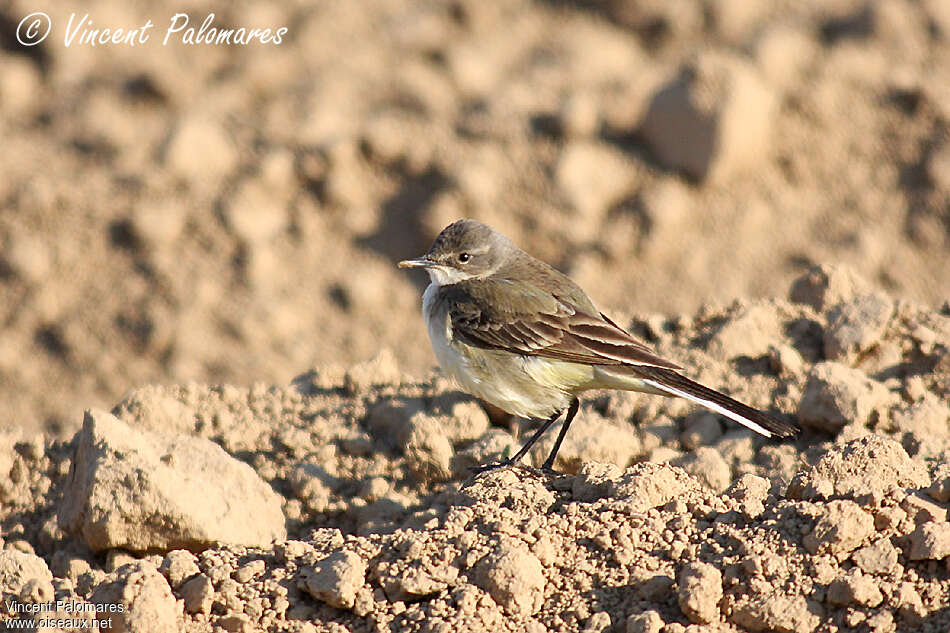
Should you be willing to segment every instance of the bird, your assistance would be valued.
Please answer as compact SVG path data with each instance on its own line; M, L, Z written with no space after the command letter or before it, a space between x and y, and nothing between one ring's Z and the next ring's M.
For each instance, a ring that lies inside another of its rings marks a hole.
M684 398L724 416L768 438L788 438L800 432L797 427L683 376L682 367L655 354L650 348L597 309L579 285L558 270L522 250L507 237L487 225L471 219L461 219L443 229L424 256L399 262L399 268L423 268L431 280L423 295L422 312L432 347L441 368L466 392L513 415L542 421L537 430L513 456L474 468L475 473L518 465L531 448L563 414L564 420L553 447L540 469L553 474L557 453L579 408L579 394L592 389L615 389Z

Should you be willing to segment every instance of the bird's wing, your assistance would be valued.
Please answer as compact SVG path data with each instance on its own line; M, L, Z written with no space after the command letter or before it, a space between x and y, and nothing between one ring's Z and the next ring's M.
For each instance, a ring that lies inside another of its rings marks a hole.
M592 314L574 304L566 297L560 297L534 285L502 279L483 279L475 283L461 283L443 287L441 291L448 306L454 337L469 345L521 354L595 365L644 365L674 369L680 367L656 355L645 345L600 313Z

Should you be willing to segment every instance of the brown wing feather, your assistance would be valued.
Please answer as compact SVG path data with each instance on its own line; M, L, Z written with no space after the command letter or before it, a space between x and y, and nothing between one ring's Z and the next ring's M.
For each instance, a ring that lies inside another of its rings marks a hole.
M648 347L601 314L591 314L570 303L534 286L502 280L481 280L478 284L462 283L444 287L441 291L443 300L448 302L454 336L466 344L516 353L595 365L644 365L674 369L678 366L654 354Z

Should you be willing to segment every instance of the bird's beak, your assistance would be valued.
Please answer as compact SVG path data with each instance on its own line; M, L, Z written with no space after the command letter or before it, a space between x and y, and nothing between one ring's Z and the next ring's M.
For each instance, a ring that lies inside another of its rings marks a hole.
M400 261L397 267L404 268L426 268L435 264L435 262L425 256L418 258Z

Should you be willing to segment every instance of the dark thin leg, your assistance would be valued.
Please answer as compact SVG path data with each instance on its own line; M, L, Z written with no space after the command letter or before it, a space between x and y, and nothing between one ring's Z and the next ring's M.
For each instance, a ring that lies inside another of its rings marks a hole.
M543 435L557 420L564 411L557 411L541 425L537 431L529 438L518 452L513 456L502 461L471 468L470 470L475 473L479 473L500 468L510 467L517 464Z
M528 439L522 447L510 460L513 463L519 462L529 451L533 446L554 423L561 415L564 411L558 411L542 424L538 430Z
M579 405L579 400L575 396L572 400L565 419L556 440L553 448L549 455L542 465L542 471L553 471L553 467L556 456L569 427L578 411Z

